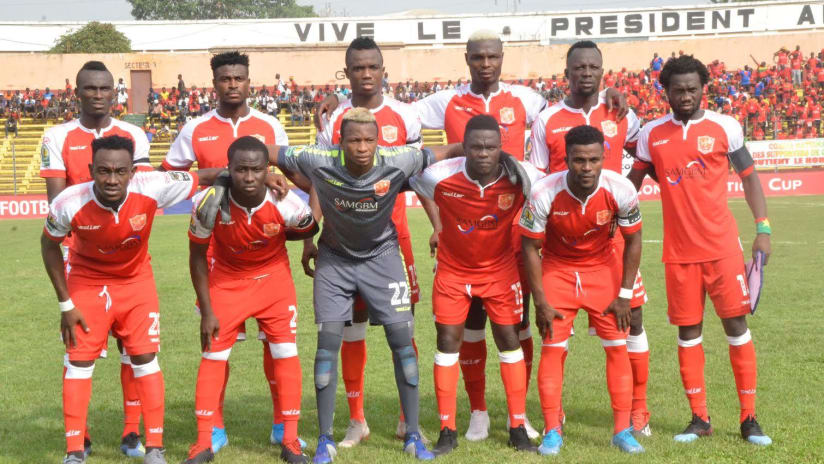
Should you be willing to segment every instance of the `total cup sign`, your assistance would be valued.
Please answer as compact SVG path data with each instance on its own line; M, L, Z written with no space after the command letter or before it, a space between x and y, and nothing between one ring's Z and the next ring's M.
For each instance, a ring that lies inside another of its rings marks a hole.
M21 195L19 196L0 196L0 219L44 218L48 215L49 205L45 195Z

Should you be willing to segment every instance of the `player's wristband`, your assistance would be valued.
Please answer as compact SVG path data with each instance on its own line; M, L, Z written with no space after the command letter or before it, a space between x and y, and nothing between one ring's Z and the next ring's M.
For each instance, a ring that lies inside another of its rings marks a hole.
M757 234L764 234L771 235L771 229L769 220L765 217L766 218L760 218L756 220L756 230Z
M70 297L67 301L58 302L58 305L61 312L67 312L72 310L76 308Z
M621 288L618 295L619 298L627 299L631 299L633 295L633 290L630 288Z

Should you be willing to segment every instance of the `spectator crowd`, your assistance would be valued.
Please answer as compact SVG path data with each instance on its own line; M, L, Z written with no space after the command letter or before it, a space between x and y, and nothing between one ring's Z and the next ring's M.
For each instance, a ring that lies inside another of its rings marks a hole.
M717 60L708 63L710 81L704 97L704 107L735 117L745 128L747 137L754 140L822 137L821 113L824 102L824 51L804 53L797 45L793 51L783 47L774 53L769 64L765 61L755 62L740 69L728 69L724 62ZM182 75L178 75L178 85L150 90L146 97L149 109L146 130L152 136L159 132L175 133L177 128L187 121L216 108L217 96L214 89L185 86ZM309 124L314 107L331 93L349 95L347 85L300 85L291 78L284 80L276 73L273 85L250 88L248 103L251 107L275 116L284 109L293 124ZM6 133L17 128L16 120L25 116L39 120L71 120L77 113L77 101L70 83L67 78L65 88L55 92L47 88L43 91L30 89L0 92L0 116L6 119ZM657 78L665 60L655 53L648 68L641 70L604 70L604 86L615 87L626 95L628 103L643 122L662 116L667 110L662 88ZM440 90L453 88L462 84L462 80L442 82L425 82L411 81L391 83L387 72L383 81L384 93L404 102L413 102ZM553 75L547 78L513 80L509 83L529 86L539 92L551 103L561 100L567 92L567 82L563 75ZM119 116L127 111L130 95L121 77L116 86L115 116Z

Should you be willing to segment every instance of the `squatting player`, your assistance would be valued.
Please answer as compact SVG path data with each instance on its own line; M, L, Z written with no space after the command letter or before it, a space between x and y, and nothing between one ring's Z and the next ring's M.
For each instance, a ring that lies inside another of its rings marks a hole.
M284 426L281 459L291 463L308 462L308 457L302 453L297 433L298 422L301 406L301 370L296 343L297 319L297 301L284 241L307 238L319 230L308 205L292 191L281 201L264 184L268 169L268 154L266 146L254 136L244 136L234 141L228 148L228 168L231 176L230 197L230 222L219 219L213 224L204 224L198 219L196 205L193 210L190 231L190 270L201 314L201 347L203 351L196 386L195 413L198 424L198 440L190 449L186 464L196 464L212 461L212 417L219 406L226 365L238 332L247 318L254 317L266 337L266 344L273 358L271 375L275 380L279 403L272 406L280 409ZM207 261L207 251L214 242L214 261L211 267ZM208 191L204 190L192 199L195 206Z
M332 113L329 120L318 134L317 143L328 147L339 144L341 140L340 130L344 115L354 107L368 108L374 116L378 125L378 145L383 146L421 145L421 128L417 113L411 106L382 94L381 80L384 74L383 57L378 45L371 38L361 37L353 40L347 49L345 72L352 90L351 99L342 102ZM345 327L341 349L341 367L350 413L350 424L343 440L337 444L342 447L353 447L370 434L364 413L364 378L367 354L365 337L368 321L367 309L361 298L356 298L352 323ZM420 297L420 291L417 281L415 264L407 218L405 197L400 194L396 200L392 214L392 220L396 229L410 287L410 300L413 310ZM310 239L305 244L304 257L306 261L317 254L317 249ZM405 422L400 418L396 434L400 438L405 438ZM417 352L413 331L413 346Z
M370 322L383 326L393 357L396 382L407 427L403 450L425 461L434 457L421 441L418 426L418 374L417 359L412 343L412 322L410 290L398 245L396 231L390 217L396 197L411 176L419 173L430 164L449 155L452 147L438 147L438 154L412 147L377 147L378 129L374 116L366 108L355 108L345 114L341 128L341 145L330 148L316 146L294 147L275 147L270 153L270 162L287 172L298 171L313 182L325 221L320 239L313 286L315 317L319 330L314 372L320 436L314 462L320 464L333 461L336 451L332 433L337 377L337 360L345 323L352 319L353 296L356 292L367 304Z
M605 92L598 92L603 75L603 62L601 53L596 44L590 41L579 41L572 45L567 52L565 74L569 84L569 96L541 112L532 127L530 162L542 171L552 173L566 170L565 134L574 127L584 124L598 128L604 136L605 142L603 168L622 174L623 151L635 153L641 122L630 108L625 118L619 121L615 111L609 111L606 104ZM631 300L632 316L627 345L633 373L633 395L632 420L635 433L646 436L651 436L646 398L649 367L649 350L646 333L644 332L641 308L648 298L639 272L633 287L633 296ZM617 253L621 255L623 248L623 234L615 233L614 238Z
M523 251L535 303L536 323L543 340L538 376L538 386L545 424L545 434L539 449L540 454L557 455L562 445L560 413L563 382L564 359L574 319L579 309L586 310L606 353L606 377L613 410L614 423L612 444L629 453L644 452L631 432L632 375L626 340L631 317L630 299L641 256L641 218L637 194L631 182L616 172L601 167L604 161L604 139L602 133L592 126L580 125L565 134L568 170L551 174L535 183L520 220L523 231ZM618 255L610 235L614 219L626 242L622 256Z
M712 433L706 401L702 332L705 298L708 293L721 320L729 345L729 355L740 403L740 431L743 438L756 445L770 445L772 440L763 433L756 419L755 408L757 377L756 352L745 318L750 309L750 299L745 274L743 254L736 223L726 201L728 172L731 165L741 179L747 203L755 219L757 234L752 246L753 257L759 252L770 255L770 229L765 198L739 123L731 117L700 108L703 90L709 79L707 68L692 56L683 55L666 63L659 77L673 112L645 125L639 137L636 165L631 176L639 189L645 173L655 173L661 189L664 231L663 259L665 270L669 322L678 327L678 356L682 381L693 415L688 427L674 438L678 442L690 442Z
M42 145L40 175L45 179L49 203L67 187L93 179L88 167L92 160L92 142L96 139L111 135L118 135L132 140L134 144L134 163L140 172L153 170L149 162L149 143L142 129L129 123L111 117L111 108L115 98L115 90L112 75L103 62L89 61L84 64L76 75L75 94L79 101L80 111L79 118L50 128L45 132ZM121 436L121 451L129 457L141 457L145 452L139 436L140 413L141 407L128 355L123 352L122 344L118 338L121 365L120 374L123 395L124 427ZM91 451L91 441L86 429L85 447L87 456ZM72 237L68 236L62 243L64 250L70 249Z
M449 159L432 165L409 181L418 194L435 201L442 226L438 251L438 264L433 287L432 301L437 333L437 348L434 365L435 388L441 424L440 437L433 451L436 455L447 454L457 447L456 420L456 396L459 374L458 359L466 319L472 299L479 298L491 319L494 338L499 351L500 368L508 407L510 446L520 451L536 452L537 448L530 440L524 426L526 399L526 368L518 334L524 312L522 294L516 257L511 248L513 229L511 225L524 203L523 188L505 178L500 158L507 155L501 152L501 136L497 121L490 115L477 115L467 122L463 139L464 157ZM540 172L524 163L531 175L530 184L539 177Z
M161 170L188 170L196 161L199 168L227 167L227 149L234 140L244 136L254 136L266 144L288 145L288 137L282 125L276 118L248 106L247 101L250 92L249 59L247 55L233 51L214 55L209 62L213 73L213 84L218 100L217 108L185 124L172 146L161 166ZM275 445L282 441L284 424L280 412L283 408L278 407L277 390L272 372L273 360L263 332L259 331L258 337L263 343L263 369L267 379L273 403L273 422L269 440ZM223 399L229 378L230 369L227 361L220 403L213 417L214 423L212 448L215 453L228 443L223 417ZM240 340L245 340L245 325L238 334ZM212 256L214 250L209 250L208 257Z
M113 135L92 140L92 162L88 167L94 181L69 186L53 200L41 240L43 261L58 298L61 315L61 331L68 355L63 382L63 404L67 446L66 463L76 464L85 462L83 434L92 387L92 375L96 359L106 344L109 329L116 333L129 357L142 410L146 439L144 462L148 464L165 464L162 441L164 412L164 382L156 356L159 346L159 316L157 296L148 251L148 241L156 209L167 207L192 196L199 182L211 183L219 170L204 170L199 175L182 172L137 172L134 163L134 143L129 138ZM70 232L73 236L69 256L69 271L65 273L60 243Z

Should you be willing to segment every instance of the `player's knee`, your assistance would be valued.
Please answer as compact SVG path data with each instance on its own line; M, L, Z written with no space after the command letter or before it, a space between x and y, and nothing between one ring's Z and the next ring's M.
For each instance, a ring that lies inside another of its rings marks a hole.
M314 375L315 385L317 389L323 389L330 385L337 374L337 357L342 342L344 322L319 323L318 341L314 367Z
M745 316L740 316L731 318L722 319L722 324L724 328L725 332L728 337L736 337L740 336L744 334L748 331L748 328Z
M416 353L412 345L411 328L409 322L401 322L399 323L391 324L384 327L388 343L393 353L393 359L399 366L406 383L412 386L417 386L419 378Z
M520 341L518 327L517 325L508 325L504 326L495 324L493 322L492 329L494 338L499 351L512 351L520 348Z
M156 358L156 353L144 353L146 354L134 355L129 356L133 365L141 365L146 364L152 361Z
M297 356L298 352L296 343L272 343L268 343L268 344L271 355L273 359L283 359Z
M679 326L678 335L679 340L692 340L701 337L702 333L702 324L696 324L698 325L686 326Z
M446 353L457 352L460 348L463 331L463 326L441 325L436 325L437 333L437 350Z
M135 378L139 378L161 372L157 357L152 353L151 360L147 362L141 363L135 360L136 357L132 356L132 366L133 374Z

